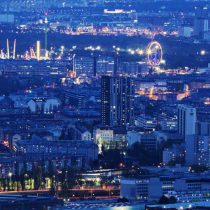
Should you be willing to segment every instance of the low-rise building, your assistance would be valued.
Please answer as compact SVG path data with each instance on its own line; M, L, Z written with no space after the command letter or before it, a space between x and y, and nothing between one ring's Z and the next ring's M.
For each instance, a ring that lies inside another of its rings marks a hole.
M148 191L149 177L146 177L146 176L139 179L123 179L121 180L121 184L120 193L121 197L124 197L130 200L147 200L148 198Z
M27 104L29 108L32 113L39 113L50 114L54 113L58 109L61 104L59 100L55 98L34 98L30 100L29 100Z
M154 131L157 126L157 121L156 119L149 116L144 115L140 115L140 117L139 115L135 121L135 124L136 126L141 128L145 130L150 130Z
M182 143L182 145L173 145L173 146L169 148L165 148L163 151L162 159L163 164L169 164L171 162L175 162L173 163L180 162L183 160L184 160L185 154L185 147Z
M101 128L99 128L94 131L94 140L98 146L99 148L99 152L102 152L102 148L104 148L106 150L114 149L118 149L123 150L127 148L127 131L123 129Z
M21 154L33 155L48 156L60 156L62 155L63 157L68 156L72 157L74 159L78 157L81 157L81 161L79 164L77 161L78 167L89 167L91 162L98 159L98 146L91 141L78 141L68 140L60 141L62 140L54 141L50 141L36 137L33 137L32 140L21 140L17 142L16 141L17 152Z
M179 202L202 201L207 201L210 197L209 190L210 192L210 177L202 175L195 176L189 175L182 176L172 175L165 176L157 175L145 176L141 176L137 178L123 178L121 181L121 197L124 197L130 200L139 200L158 201L163 195L167 195L174 196Z

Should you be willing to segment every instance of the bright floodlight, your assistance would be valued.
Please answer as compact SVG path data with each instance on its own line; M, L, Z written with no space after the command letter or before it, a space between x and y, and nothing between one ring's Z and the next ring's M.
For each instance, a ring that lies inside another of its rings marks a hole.
M205 50L201 50L200 54L203 56L207 53L206 52Z

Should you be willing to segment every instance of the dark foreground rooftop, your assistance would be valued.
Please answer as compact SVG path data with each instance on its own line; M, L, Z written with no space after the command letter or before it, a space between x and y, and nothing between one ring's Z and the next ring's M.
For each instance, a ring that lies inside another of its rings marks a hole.
M210 208L210 202L208 201L205 201L201 202L194 202L184 203L168 204L152 205L147 205L145 209L150 210L164 210L162 209L167 210L191 210L195 209L196 210L200 210L204 209L209 210Z
M0 197L0 209L14 209L12 208L19 209L24 209L30 207L40 206L45 205L49 206L52 205L61 204L64 202L52 196L38 196L30 195L12 194L1 194Z

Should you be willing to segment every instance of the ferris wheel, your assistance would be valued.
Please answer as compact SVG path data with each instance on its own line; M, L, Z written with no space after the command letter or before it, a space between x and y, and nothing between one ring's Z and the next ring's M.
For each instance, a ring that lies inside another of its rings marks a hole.
M147 62L150 66L154 67L158 67L162 62L163 56L163 51L162 47L160 43L156 41L153 41L148 45L147 50Z

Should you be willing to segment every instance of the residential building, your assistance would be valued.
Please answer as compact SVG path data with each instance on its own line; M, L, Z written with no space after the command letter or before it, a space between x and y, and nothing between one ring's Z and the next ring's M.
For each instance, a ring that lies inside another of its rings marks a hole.
M102 108L101 112L102 124L103 126L107 126L124 127L128 125L132 125L134 122L134 86L133 82L130 78L126 77L115 77L103 76L101 80L101 108Z
M71 156L72 160L76 160L76 156L80 157L80 162L78 166L83 167L89 167L91 162L98 159L98 146L91 141L80 141L76 140L76 141L67 140L61 141L62 140L54 141L50 141L36 137L33 137L32 140L20 140L16 142L17 151L21 154L33 155L48 156L48 157L53 156L58 156L62 155L63 157L66 156Z

